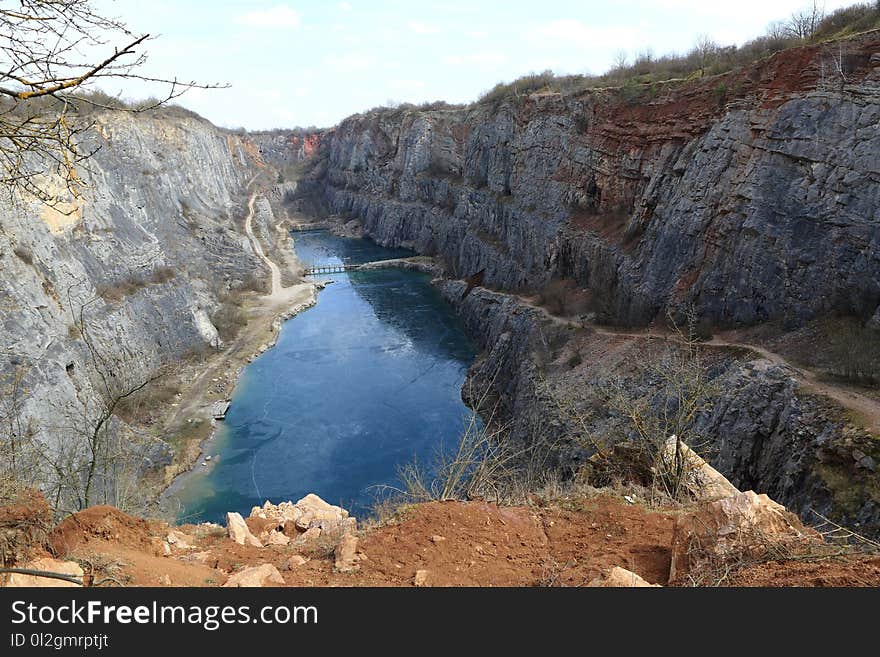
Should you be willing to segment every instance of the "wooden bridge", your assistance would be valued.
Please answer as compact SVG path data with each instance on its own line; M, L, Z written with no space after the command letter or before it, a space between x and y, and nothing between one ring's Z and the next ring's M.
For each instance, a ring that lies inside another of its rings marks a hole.
M304 275L308 276L323 274L340 273L360 269L362 265L356 264L339 264L337 265L324 265L308 267L304 269Z
M304 276L311 276L323 274L341 273L349 271L375 269L385 266L392 266L399 265L405 260L401 259L388 259L358 264L343 264L311 265L304 268Z
M331 222L314 222L293 224L289 225L289 230L292 232L306 232L324 230L328 229L332 226Z

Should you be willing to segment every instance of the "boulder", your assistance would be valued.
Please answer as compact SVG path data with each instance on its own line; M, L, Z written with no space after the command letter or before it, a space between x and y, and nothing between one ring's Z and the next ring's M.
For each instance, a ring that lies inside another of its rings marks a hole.
M620 567L615 566L605 573L601 574L590 582L587 587L658 587L661 585L649 583L636 573Z
M268 537L266 541L266 545L274 545L285 546L289 543L291 539L286 535L282 532L278 531L269 532Z
M348 511L340 507L331 505L315 494L309 494L295 503L288 501L277 504L266 501L262 507L256 506L252 508L249 519L264 521L267 527L272 526L283 528L289 523L293 523L298 531L305 532L312 528L316 527L326 532L337 532L341 534L356 529L356 519L349 517Z
M351 572L359 569L357 552L358 538L351 534L345 534L340 541L335 550L335 569L339 572Z
M287 522L295 522L302 514L302 510L289 501L282 502L276 505L267 500L262 507L254 506L251 512L250 518L257 518L276 522L282 526Z
M285 570L293 570L306 564L310 560L306 558L296 554L289 557L282 567L284 571Z
M261 542L252 534L244 520L240 514L235 512L231 512L226 515L227 525L227 532L229 537L238 544L256 547L263 547Z
M675 581L705 565L761 556L771 551L784 551L792 546L812 542L822 542L821 536L815 531L804 526L798 517L764 494L757 494L753 491L745 491L722 499L704 503L695 512L678 517L673 527L672 556L669 581Z
M732 496L741 492L719 472L713 468L701 457L674 435L667 440L660 458L670 467L678 459L683 467L683 485L694 498L701 501L710 501ZM679 452L676 456L676 446Z
M307 543L312 542L316 540L321 536L322 530L318 527L312 527L307 530L298 537L295 541L302 543Z
M349 517L348 511L337 506L331 505L315 494L308 494L297 502L295 506L301 511L301 515L296 520L296 525L300 530L305 531L314 526L319 526L324 531L333 531Z
M275 585L285 585L284 580L277 568L270 564L262 564L262 565L245 568L229 577L223 587L265 587Z
M194 539L191 537L178 530L170 530L167 535L166 540L169 545L174 546L180 549L191 549L195 548Z
M38 570L73 576L82 579L84 575L82 568L75 562L58 560L46 557L34 560L19 567L26 569ZM6 575L5 587L77 587L82 585L65 580L14 573Z
M429 586L429 571L422 569L420 569L415 572L413 583L415 587L424 587Z

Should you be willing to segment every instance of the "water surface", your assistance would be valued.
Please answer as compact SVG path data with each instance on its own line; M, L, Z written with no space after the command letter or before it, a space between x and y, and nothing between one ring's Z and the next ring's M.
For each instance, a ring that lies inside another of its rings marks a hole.
M397 485L396 468L416 458L428 462L439 445L454 445L470 414L460 398L460 389L475 352L457 317L423 273L393 269L327 275L335 282L319 293L317 305L283 324L277 345L246 367L235 391L227 420L205 450L214 456L210 468L198 468L175 493L182 505L181 518L191 521L220 521L228 510L248 514L251 507L266 501L296 500L311 491L362 516L374 500L378 485ZM325 232L294 233L298 256L308 264L356 263L413 255L403 250L382 248L367 240L335 237Z

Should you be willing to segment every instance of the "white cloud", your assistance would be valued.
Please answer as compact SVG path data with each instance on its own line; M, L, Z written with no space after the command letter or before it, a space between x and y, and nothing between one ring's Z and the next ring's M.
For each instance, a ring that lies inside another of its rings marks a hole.
M441 30L438 25L428 24L419 21L410 21L408 25L410 29L417 34L424 35L435 34L439 34Z
M342 11L346 12L350 12L353 8L353 6L348 2L340 2L338 6Z
M474 39L483 39L488 38L489 34L488 30L477 30L473 31L467 32L467 36Z
M300 24L300 15L294 10L285 5L279 5L274 7L263 10L256 10L240 15L236 17L236 22L249 27L262 28L297 28Z

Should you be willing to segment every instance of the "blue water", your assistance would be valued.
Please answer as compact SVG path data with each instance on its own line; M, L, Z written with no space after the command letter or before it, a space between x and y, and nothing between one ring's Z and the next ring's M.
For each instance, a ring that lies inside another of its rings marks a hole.
M198 466L175 493L182 506L180 517L189 521L220 521L228 510L247 514L251 507L266 501L297 500L309 491L364 516L384 485L397 485L396 468L415 459L427 463L441 445L455 445L471 413L460 399L460 387L476 352L453 311L422 273L393 269L327 275L335 282L319 293L317 305L283 324L277 345L244 369L224 425L205 450L214 456L209 469ZM297 255L308 264L356 263L412 255L404 250L381 248L368 240L335 237L325 232L295 233Z

